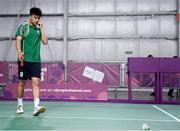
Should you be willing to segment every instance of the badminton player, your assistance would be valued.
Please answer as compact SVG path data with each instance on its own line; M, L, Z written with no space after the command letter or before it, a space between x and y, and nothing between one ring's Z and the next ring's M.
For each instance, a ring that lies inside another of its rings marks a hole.
M41 65L40 50L40 46L41 42L45 45L47 44L48 40L44 31L43 25L40 20L40 18L42 15L41 9L40 8L32 7L30 10L30 14L29 18L28 23L24 29L22 25L19 26L16 32L16 47L18 54L18 71L19 83L17 89L17 98L18 104L16 113L21 115L24 111L23 110L23 98L24 90L26 83L27 79L30 79L32 82L32 86L34 101L34 107L33 116L37 116L45 111L45 107L44 106L40 106L40 92L39 85L40 81ZM23 35L24 32L27 35Z

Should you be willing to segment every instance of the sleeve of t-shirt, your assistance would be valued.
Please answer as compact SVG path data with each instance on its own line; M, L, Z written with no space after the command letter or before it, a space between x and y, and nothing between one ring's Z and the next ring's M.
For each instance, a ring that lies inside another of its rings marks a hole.
M22 36L21 25L17 28L16 32L15 37L20 36Z

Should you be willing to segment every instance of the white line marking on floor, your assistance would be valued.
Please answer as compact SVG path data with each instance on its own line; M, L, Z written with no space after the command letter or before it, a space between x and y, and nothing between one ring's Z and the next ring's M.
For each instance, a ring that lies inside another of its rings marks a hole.
M133 119L135 118L129 119L113 118L97 117L75 117L77 116L73 117L70 117L66 116L62 117L54 116L39 116L39 118L43 118L58 119L77 119L81 120L79 119L84 120L106 120L121 121L148 121L163 122L177 122L173 120L163 120L147 119ZM0 115L0 118L34 118L34 116L30 115L25 115L22 114L18 115L10 115L12 116L4 115Z
M152 106L154 107L160 111L171 117L177 121L178 122L180 122L180 119L179 119L176 117L167 112L160 108L154 105Z

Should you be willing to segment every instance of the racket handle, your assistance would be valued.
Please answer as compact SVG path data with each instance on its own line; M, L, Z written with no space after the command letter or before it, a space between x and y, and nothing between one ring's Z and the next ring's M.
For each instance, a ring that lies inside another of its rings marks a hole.
M24 59L22 59L21 62L21 66L24 66Z
M21 62L21 66L24 66L24 53L22 56Z

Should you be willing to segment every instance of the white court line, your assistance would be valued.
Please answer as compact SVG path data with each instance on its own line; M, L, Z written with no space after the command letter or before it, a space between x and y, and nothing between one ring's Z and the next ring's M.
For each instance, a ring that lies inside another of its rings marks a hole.
M179 119L176 117L167 112L160 108L154 105L152 106L154 107L162 112L176 120L178 122L180 122L180 119Z
M148 121L163 122L177 122L173 120L163 120L147 119L132 119L134 118L130 119L126 119L116 118L112 118L108 117L110 118L100 117L70 117L66 116L62 117L54 116L39 116L39 118L43 118L58 119L72 119L87 120L106 120L121 121ZM0 115L0 118L33 118L37 116L28 115L24 115L22 114L20 115L10 115L12 116L4 115Z

